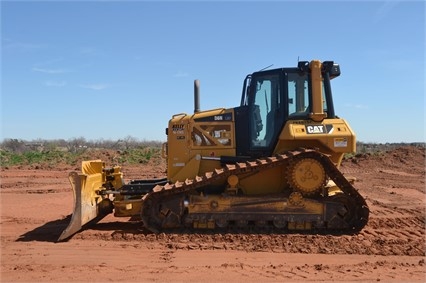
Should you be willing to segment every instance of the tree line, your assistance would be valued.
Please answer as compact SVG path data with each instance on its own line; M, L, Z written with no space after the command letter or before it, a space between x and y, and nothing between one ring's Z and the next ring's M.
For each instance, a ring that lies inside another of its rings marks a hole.
M0 149L3 150L15 153L22 153L32 151L38 151L55 150L71 152L76 152L91 148L125 150L148 147L154 148L161 147L162 141L141 140L132 136L128 136L122 139L114 140L99 139L97 140L88 140L83 137L74 138L66 140L64 139L54 139L50 140L42 139L31 140L17 139L4 139L0 144Z
M132 136L128 136L122 139L114 140L101 139L95 140L88 140L83 137L74 138L66 140L64 139L57 139L47 140L43 139L31 140L30 141L21 139L4 139L0 144L0 149L15 153L21 153L33 151L60 150L58 151L76 152L91 148L100 149L104 149L125 150L148 147L153 148L160 148L162 144L162 141L144 140L146 139L141 140ZM390 150L403 146L408 146L425 147L425 143L420 142L416 143L366 143L359 141L357 143L357 153L361 153L376 152Z

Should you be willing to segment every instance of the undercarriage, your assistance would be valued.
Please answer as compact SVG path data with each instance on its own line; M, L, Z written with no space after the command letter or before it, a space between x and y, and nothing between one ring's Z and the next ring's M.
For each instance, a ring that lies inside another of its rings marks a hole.
M369 209L364 199L336 167L329 157L314 149L300 149L270 157L224 165L220 168L193 178L171 183L164 179L148 181L134 181L122 185L122 174L119 167L105 169L102 161L93 161L82 174L70 173L75 199L75 208L71 222L58 240L64 240L88 225L94 224L112 211L117 217L140 217L143 227L155 233L172 229L213 229L220 230L232 228L242 229L249 228L288 230L311 230L356 232L362 229L368 221ZM280 168L285 169L287 184L280 193L254 194L246 194L239 186L239 180L245 176L258 176L260 171Z

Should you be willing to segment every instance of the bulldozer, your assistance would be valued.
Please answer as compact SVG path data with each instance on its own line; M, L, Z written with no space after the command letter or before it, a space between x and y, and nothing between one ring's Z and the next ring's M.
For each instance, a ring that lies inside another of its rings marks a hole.
M161 152L167 163L167 178L125 181L119 165L109 167L101 160L82 161L82 172L71 172L69 176L74 196L74 210L69 224L59 237L58 241L66 240L81 230L95 224L108 214L113 213L115 217L127 217L139 219L141 226L153 233L183 229L194 231L205 229L221 231L228 229L266 228L285 232L300 231L316 231L352 233L358 233L368 223L369 209L365 200L354 187L354 179L345 177L339 169L345 153L356 152L356 136L347 122L335 114L331 85L331 80L340 76L340 66L332 61L298 61L296 67L266 69L247 75L244 81L240 106L200 111L200 89L198 80L194 81L194 114L179 113L172 116L166 129L167 141L162 145Z

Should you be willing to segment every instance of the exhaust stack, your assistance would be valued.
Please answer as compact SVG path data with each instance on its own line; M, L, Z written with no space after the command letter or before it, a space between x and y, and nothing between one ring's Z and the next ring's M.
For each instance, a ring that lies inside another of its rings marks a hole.
M194 113L200 112L200 83L198 79L196 80L194 80Z

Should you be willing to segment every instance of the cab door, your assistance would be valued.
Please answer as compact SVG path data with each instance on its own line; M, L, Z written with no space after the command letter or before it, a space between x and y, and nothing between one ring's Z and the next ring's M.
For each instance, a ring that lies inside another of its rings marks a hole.
M249 125L249 148L251 153L255 156L266 156L271 155L277 142L278 136L285 120L285 104L283 100L286 89L283 88L284 84L284 76L280 70L273 70L270 72L265 72L254 74L251 80L248 99Z

